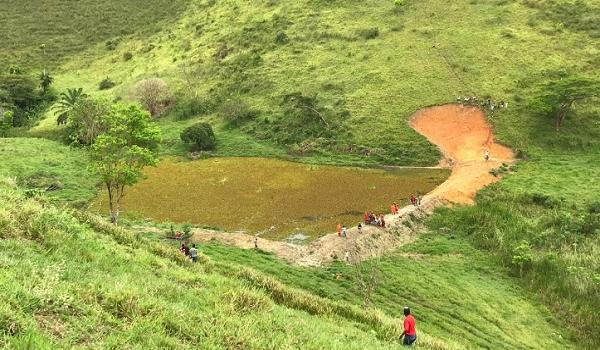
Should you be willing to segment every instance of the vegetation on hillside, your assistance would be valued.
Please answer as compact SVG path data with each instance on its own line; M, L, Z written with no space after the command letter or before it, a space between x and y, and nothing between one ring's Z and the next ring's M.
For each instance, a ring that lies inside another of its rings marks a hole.
M242 348L246 349L283 348L323 349L400 349L398 321L376 310L363 310L348 304L333 302L284 285L275 279L239 265L213 261L205 256L198 264L193 264L175 249L112 226L93 216L82 212L70 212L45 203L43 198L26 198L8 181L1 179L0 187L0 283L0 347L16 349L99 348L121 348L130 346L152 348L186 349L199 346L212 349ZM450 350L459 348L451 340L443 341L420 332L420 348Z

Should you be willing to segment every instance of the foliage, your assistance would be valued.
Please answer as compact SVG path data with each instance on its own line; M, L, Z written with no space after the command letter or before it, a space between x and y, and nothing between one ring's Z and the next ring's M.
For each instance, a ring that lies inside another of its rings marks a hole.
M246 102L239 98L231 98L222 103L218 110L219 115L225 120L227 121L229 125L236 126L253 117L255 113Z
M74 89L68 88L67 91L60 94L59 99L52 108L52 109L57 116L57 124L66 124L69 113L79 101L86 99L88 95L84 93L82 88L78 88Z
M193 125L187 128L181 133L180 137L183 142L193 144L197 149L202 150L211 150L215 148L216 144L216 138L214 133L210 124L204 122L200 122Z
M133 54L129 51L128 51L123 54L123 60L127 62L128 61L129 61L133 58Z
M214 109L213 102L205 99L195 98L187 98L183 97L177 99L177 104L172 108L170 112L174 117L174 119L179 121L183 120L187 120L196 117L210 113Z
M102 133L106 131L107 125L105 120L111 109L111 105L109 101L101 99L87 98L80 98L71 108L68 113L67 132L69 139L73 142L78 144L87 146L92 145L98 136Z
M98 88L100 90L107 90L113 88L116 84L116 82L115 82L108 77L106 77L99 83Z
M366 40L374 39L378 37L379 35L379 29L376 27L372 27L374 28L363 29L358 32L359 36Z
M150 113L151 117L158 117L162 115L166 112L173 102L173 96L168 86L165 81L159 78L150 78L138 82L133 89L132 93L135 99L140 102L145 109Z
M50 87L54 80L54 77L51 76L50 73L45 70L43 70L40 74L39 76L40 86L41 87L43 92L46 93Z
M2 113L2 119L0 119L0 137L4 137L8 136L8 132L13 126L13 121L14 113L11 111L6 111Z
M157 164L157 150L160 139L160 130L151 123L149 115L133 105L116 104L103 119L104 129L96 139L91 148L91 156L92 166L99 174L108 192L109 202L109 209L112 223L116 224L119 216L120 208L120 202L126 186L130 186L139 181L143 177L142 169L147 166Z
M530 268L533 261L533 255L531 247L529 243L525 239L513 248L512 264L519 268L519 273L521 277L525 268Z
M547 82L541 85L537 94L534 98L531 104L539 113L549 116L553 118L556 132L559 132L563 121L572 111L576 104L595 97L600 97L600 80L581 77L568 76L560 79Z
M40 107L44 100L37 90L37 84L31 76L23 73L14 73L4 74L0 73L0 105L10 106L14 113L13 124L15 127L24 126L32 119L32 113L37 113L36 109Z

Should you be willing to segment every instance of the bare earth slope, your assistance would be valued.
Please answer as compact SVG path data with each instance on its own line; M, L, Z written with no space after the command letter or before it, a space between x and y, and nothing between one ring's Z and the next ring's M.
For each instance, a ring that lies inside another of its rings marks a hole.
M291 263L306 266L319 266L337 259L344 259L347 251L351 260L362 260L396 248L413 240L418 229L414 224L406 225L402 221L414 221L429 214L437 205L454 204L472 204L477 191L499 179L489 174L490 170L498 167L504 162L513 162L513 155L510 149L494 142L493 133L482 111L477 108L457 105L445 105L420 110L411 117L410 122L412 127L440 148L444 156L439 166L448 166L452 168L451 176L444 183L424 197L420 207L408 206L401 209L398 216L386 216L387 228L365 227L360 235L356 227L349 229L347 238L340 238L335 233L326 235L304 246L258 238L259 249L273 253ZM223 243L249 249L254 247L254 237L241 232L227 233L204 230L196 230L193 239L198 242L205 242L215 239ZM484 154L487 149L490 153L491 159L485 162Z

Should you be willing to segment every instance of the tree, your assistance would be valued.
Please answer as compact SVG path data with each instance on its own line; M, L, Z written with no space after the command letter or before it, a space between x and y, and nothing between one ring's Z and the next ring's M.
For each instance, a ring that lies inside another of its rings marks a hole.
M111 109L111 105L107 100L87 98L83 98L75 103L67 114L67 132L71 141L84 145L91 145L95 140L106 128L104 120Z
M40 88L41 86L43 92L46 93L51 85L53 83L54 79L46 70L44 70L40 73L39 77L40 83Z
M137 83L133 90L133 94L136 100L140 102L145 109L150 112L151 117L157 117L163 114L173 102L173 96L168 86L165 81L159 78L149 78L141 81Z
M378 255L376 255L368 261L361 262L356 259L351 262L354 271L353 278L358 293L362 296L364 308L368 308L371 303L371 299L373 294L379 285L381 280L381 274L380 265L381 261Z
M531 105L541 113L550 116L554 119L555 129L558 133L566 116L567 117L577 103L589 99L600 96L600 81L588 78L572 76L549 82L541 85L537 94Z
M138 182L143 176L142 170L145 166L155 166L158 160L157 152L161 137L159 128L152 123L149 115L134 105L117 104L113 106L103 120L106 128L97 138L91 148L91 154L92 168L99 173L108 192L110 219L113 224L117 224L120 211L120 202L123 197L125 188Z
M209 150L214 148L216 144L216 138L213 131L211 126L207 123L202 122L193 125L187 128L182 132L180 136L182 141L187 143L191 143L195 145L199 150Z
M72 89L68 88L66 93L64 92L60 94L60 99L52 108L57 115L57 121L58 125L67 123L67 118L68 114L75 105L79 101L88 97L88 95L84 93L82 88Z

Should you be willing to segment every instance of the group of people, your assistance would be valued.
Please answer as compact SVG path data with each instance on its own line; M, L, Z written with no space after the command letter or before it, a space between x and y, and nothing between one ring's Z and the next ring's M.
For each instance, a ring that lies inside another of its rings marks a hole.
M493 99L489 98L481 101L475 96L470 96L464 97L458 96L456 99L459 104L471 105L480 106L484 108L488 108L492 112L499 108L508 108L508 102L504 101L500 101L498 102Z
M410 203L414 206L420 206L422 201L422 195L418 194L414 194L410 196Z
M372 225L384 228L386 227L386 224L385 219L383 214L375 214L371 212L365 212L363 217L364 223L368 225Z
M184 243L182 243L180 248L180 252L184 254L192 260L192 262L196 262L198 258L198 251L196 247L196 244L192 244L192 246L190 247Z

